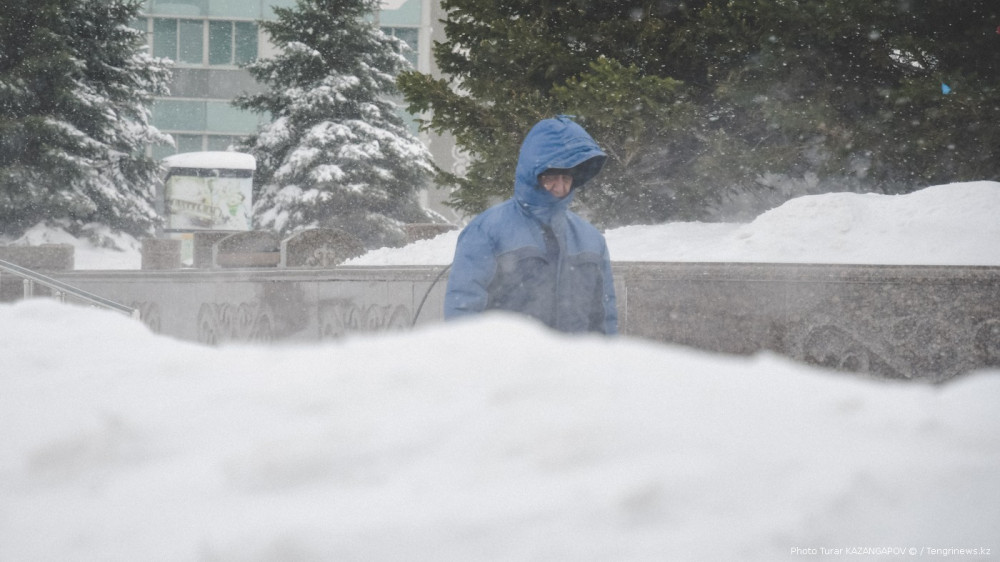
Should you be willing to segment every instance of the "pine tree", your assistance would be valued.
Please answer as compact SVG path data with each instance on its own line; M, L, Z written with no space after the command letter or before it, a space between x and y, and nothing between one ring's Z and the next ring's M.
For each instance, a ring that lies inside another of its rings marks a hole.
M852 0L795 2L732 0L724 8L707 8L700 13L701 43L708 46L710 75L714 75L713 94L717 132L726 134L729 157L716 160L718 169L738 170L740 157L751 172L774 171L797 177L811 172L840 186L883 192L909 191L934 183L978 179L996 179L1000 173L1000 131L988 125L1000 118L1000 40L994 25L1000 18L1000 4L986 0L973 0L959 4L938 0ZM942 94L942 82L957 86L951 95Z
M794 183L812 191L839 189L898 192L956 180L1000 179L1000 107L1000 2L979 0L957 3L944 0L661 0L655 1L525 0L497 3L490 0L444 0L446 41L435 45L435 56L445 80L408 72L399 82L412 111L430 113L423 127L452 135L474 159L465 178L441 176L457 187L451 204L467 212L478 212L496 198L509 196L519 140L536 120L557 113L572 113L611 154L607 170L579 197L598 225L713 218L726 211L727 199L744 196L762 207L799 193L777 192L774 185ZM942 94L941 83L950 84L951 94Z
M603 227L635 222L654 222L683 212L682 202L715 197L713 193L695 193L701 187L688 181L688 162L697 154L700 142L690 127L695 89L685 78L698 75L698 58L670 56L685 44L676 44L674 34L691 16L684 4L635 0L603 2L585 0L494 2L487 0L444 0L441 6L450 11L444 28L448 41L434 45L435 58L445 80L416 73L403 74L399 82L412 111L431 114L422 126L437 132L454 134L457 144L474 158L464 178L443 174L439 181L457 186L450 204L468 213L479 212L495 200L510 196L519 144L530 127L540 119L560 113L573 114L610 155L604 171L577 199L578 210Z
M643 75L636 65L626 67L616 61L601 57L590 65L589 71L567 80L565 85L552 86L552 98L569 113L579 115L578 120L599 142L609 157L602 172L579 195L584 211L605 226L658 222L682 212L681 203L694 194L663 171L694 157L684 141L691 126L694 108L677 93L682 84L674 79Z
M857 126L853 136L837 148L856 158L862 157L870 161L872 177L886 186L886 191L899 191L945 182L989 179L1000 180L1000 130L994 124L1000 122L1000 22L1000 4L990 0L971 0L957 4L943 0L908 0L894 4L896 8L877 38L892 64L896 77L891 89L866 88L861 108L875 106L854 122Z
M141 10L140 0L38 0L34 2L5 2L0 14L0 233L15 237L42 220L58 224L77 235L99 232L101 225L137 236L149 233L159 220L152 204L159 167L156 162L144 155L146 145L170 140L150 125L148 107L153 95L165 94L169 72L166 61L152 59L145 51L145 35L129 26Z
M408 129L391 97L396 93L395 76L409 65L401 53L404 43L383 33L369 18L379 6L378 0L299 0L295 8L275 8L276 20L260 23L281 52L276 57L251 63L247 70L266 87L262 93L242 96L234 102L240 108L269 113L273 120L248 140L244 147L259 160L255 181L255 225L284 234L311 227L337 227L356 235L369 247L404 244L403 223L428 220L416 197L433 172L429 152Z

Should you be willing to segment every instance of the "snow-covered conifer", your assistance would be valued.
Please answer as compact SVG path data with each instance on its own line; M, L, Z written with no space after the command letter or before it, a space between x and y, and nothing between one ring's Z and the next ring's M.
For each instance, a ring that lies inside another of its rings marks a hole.
M379 0L300 0L294 8L275 8L276 19L260 24L280 51L275 57L256 61L247 68L265 88L259 93L241 96L235 103L238 107L269 114L272 120L248 140L244 147L258 159L255 183L255 226L285 234L311 227L339 227L359 237L369 248L403 243L402 224L427 220L415 197L433 172L429 151L408 129L392 97L396 95L395 76L409 65L401 53L403 42L382 32L370 18L379 7Z
M167 93L168 61L152 58L146 51L144 34L130 25L143 5L140 0L38 0L31 2L6 2L0 13L0 233L16 237L40 221L56 222L74 234L101 231L100 225L137 236L150 232L158 219L152 203L159 165L143 153L150 143L170 141L150 124L149 104L153 96Z

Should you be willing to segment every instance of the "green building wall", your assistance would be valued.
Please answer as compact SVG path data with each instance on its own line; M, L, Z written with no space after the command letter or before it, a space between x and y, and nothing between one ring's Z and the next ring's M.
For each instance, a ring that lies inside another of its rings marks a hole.
M257 20L274 18L273 7L292 7L295 0L146 0L142 18L135 26L146 31L153 56L171 58L175 63L169 97L155 99L152 109L152 122L157 128L173 136L177 146L157 146L152 148L153 156L163 157L173 153L206 150L224 150L240 137L253 132L265 117L233 108L229 101L240 93L254 91L260 87L239 65L274 53L274 48L258 27ZM423 16L429 0L387 0L376 17L383 30L406 41L412 50L408 55L412 64L423 72L429 71L428 40L421 41L421 35L429 33Z

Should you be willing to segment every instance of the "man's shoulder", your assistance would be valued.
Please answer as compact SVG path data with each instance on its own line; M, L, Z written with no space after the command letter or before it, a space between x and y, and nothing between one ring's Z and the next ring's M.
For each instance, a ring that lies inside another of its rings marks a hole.
M578 232L587 236L591 236L603 239L603 235L599 229L582 217L571 211L567 211L567 218L570 225Z
M471 220L466 227L466 229L474 229L489 230L505 225L509 225L510 221L515 220L520 214L513 199L509 199L500 203L496 204L482 212Z

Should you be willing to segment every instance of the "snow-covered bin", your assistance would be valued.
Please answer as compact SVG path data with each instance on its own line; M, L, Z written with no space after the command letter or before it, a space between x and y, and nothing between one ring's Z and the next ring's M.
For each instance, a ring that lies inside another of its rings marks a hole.
M248 154L233 152L207 151L176 154L163 159L166 172L157 197L157 209L164 218L164 227L160 237L180 239L182 243L182 263L187 266L193 265L194 244L193 237L194 232L244 232L252 230L252 196L253 174L256 168L255 158Z

